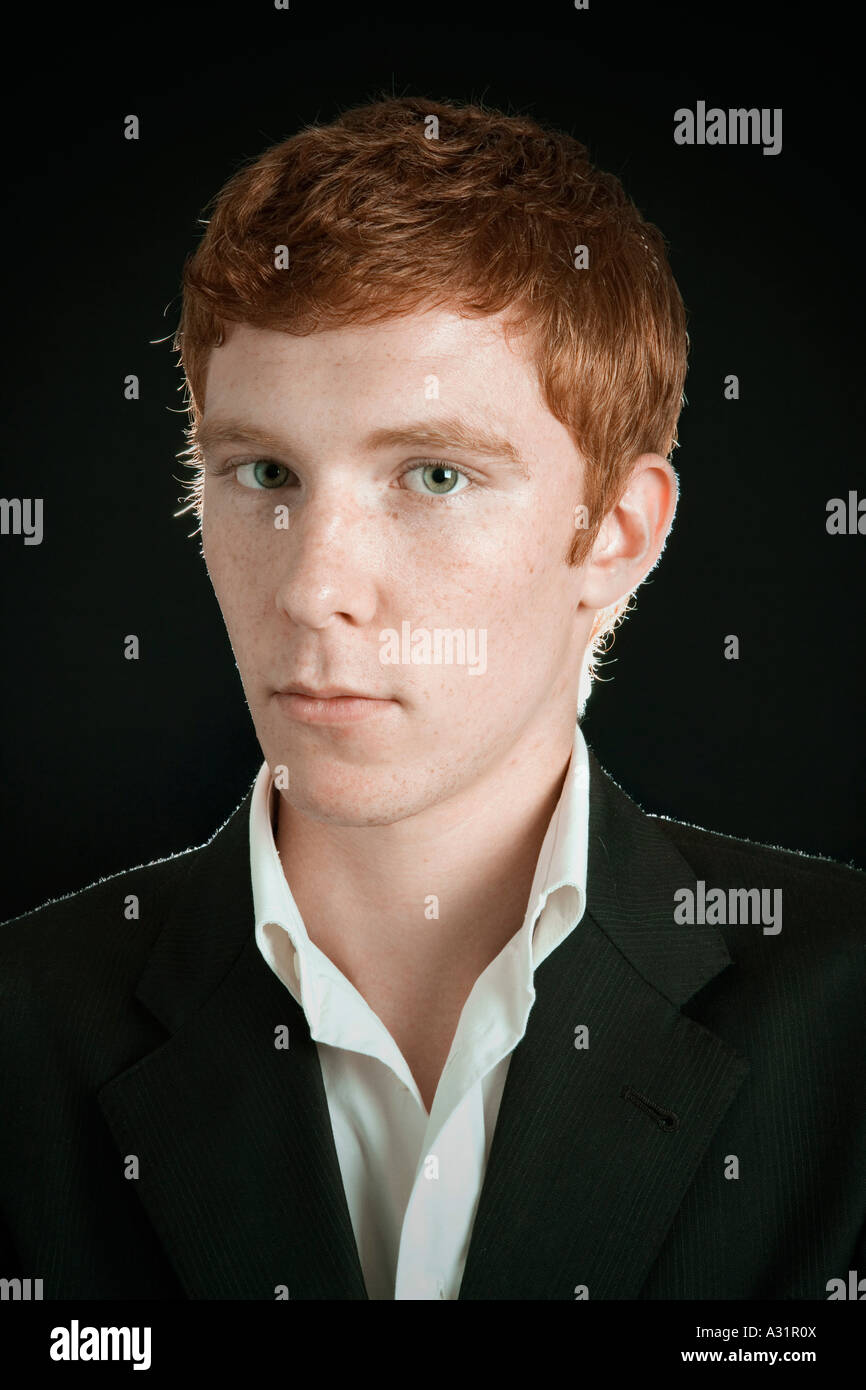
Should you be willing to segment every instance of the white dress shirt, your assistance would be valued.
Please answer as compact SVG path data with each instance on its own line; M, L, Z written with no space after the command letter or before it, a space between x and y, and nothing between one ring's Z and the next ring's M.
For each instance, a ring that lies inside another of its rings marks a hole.
M523 925L478 978L465 1003L429 1116L409 1067L389 1032L355 987L309 937L282 869L272 830L273 779L265 762L254 784L250 815L250 852L256 940L263 957L302 1008L318 1051L342 1179L369 1299L457 1299L511 1054L523 1037L535 995L534 971L580 922L585 908L589 794L588 750L578 724L564 785L541 847Z

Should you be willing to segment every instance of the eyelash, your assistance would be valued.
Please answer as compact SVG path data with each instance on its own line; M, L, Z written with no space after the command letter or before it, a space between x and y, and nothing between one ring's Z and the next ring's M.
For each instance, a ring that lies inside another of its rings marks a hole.
M440 467L452 470L466 480L466 485L457 492L438 494L404 489L417 497L426 498L431 501L453 500L457 496L461 496L477 485L476 481L472 474L445 461L436 459L424 459L413 464L397 476L401 479L411 473L419 472L428 467ZM215 477L223 477L235 472L242 466L259 462L274 463L279 467L289 467L267 456L257 455L251 457L231 459L208 470ZM248 488L243 484L238 485L247 491L264 493L280 491L285 484L278 488Z

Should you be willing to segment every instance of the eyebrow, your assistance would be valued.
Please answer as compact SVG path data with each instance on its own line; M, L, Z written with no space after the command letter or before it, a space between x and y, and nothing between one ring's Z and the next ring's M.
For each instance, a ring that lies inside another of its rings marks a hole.
M513 443L505 437L482 425L469 423L457 416L433 421L425 420L375 429L361 441L361 449L368 453L388 448L415 447L466 452L500 461L526 480L530 480L530 469ZM290 440L243 419L235 418L203 420L195 433L194 444L202 453L219 445L247 443L272 452L293 451Z

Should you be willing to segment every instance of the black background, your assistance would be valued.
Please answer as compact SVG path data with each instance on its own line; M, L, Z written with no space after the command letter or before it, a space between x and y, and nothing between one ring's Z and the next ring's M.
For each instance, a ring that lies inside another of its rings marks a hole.
M201 233L205 204L239 164L306 124L383 93L476 101L533 116L575 134L663 231L688 314L692 349L675 464L681 476L680 510L664 558L624 625L586 711L585 730L603 765L647 809L723 832L866 865L866 830L858 796L863 777L863 580L866 537L826 534L827 499L866 489L863 455L863 261L861 81L855 39L842 6L608 4L432 5L377 7L301 4L279 12L266 2L224 6L33 7L8 34L4 101L5 229L3 496L44 498L44 543L0 536L3 573L2 920L112 873L206 840L245 794L262 759L190 515L176 519L184 471L174 455L185 446L181 375L171 348L183 260ZM765 157L760 146L679 147L673 141L674 110L696 104L783 109L783 152ZM723 659L724 637L733 632L741 641L740 661ZM140 635L141 660L123 659L125 634ZM140 116L140 141L122 138L126 114ZM723 399L725 374L739 375L740 401ZM140 376L141 400L123 399L126 374Z

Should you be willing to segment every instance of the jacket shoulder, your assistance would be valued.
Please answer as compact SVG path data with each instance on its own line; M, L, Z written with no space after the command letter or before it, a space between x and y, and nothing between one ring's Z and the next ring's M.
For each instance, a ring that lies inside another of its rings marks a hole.
M165 907L201 848L197 846L103 877L85 887L50 900L0 924L0 980L10 987L34 970L39 978L63 971L77 973L85 954L89 963L102 962L106 969L116 968L121 958L132 957L143 960L163 920Z
M698 876L710 883L714 875L724 885L782 888L793 904L805 911L831 908L835 919L850 917L862 930L866 924L866 874L857 867L822 856L739 838L662 816L651 816L673 843Z
M56 898L0 924L0 996L12 999L25 1014L29 1003L35 1015L52 1009L65 1018L74 1007L76 995L116 1001L128 998L177 899L192 882L203 857L220 845L236 857L246 837L251 788L206 841L178 852L101 878L84 888Z

